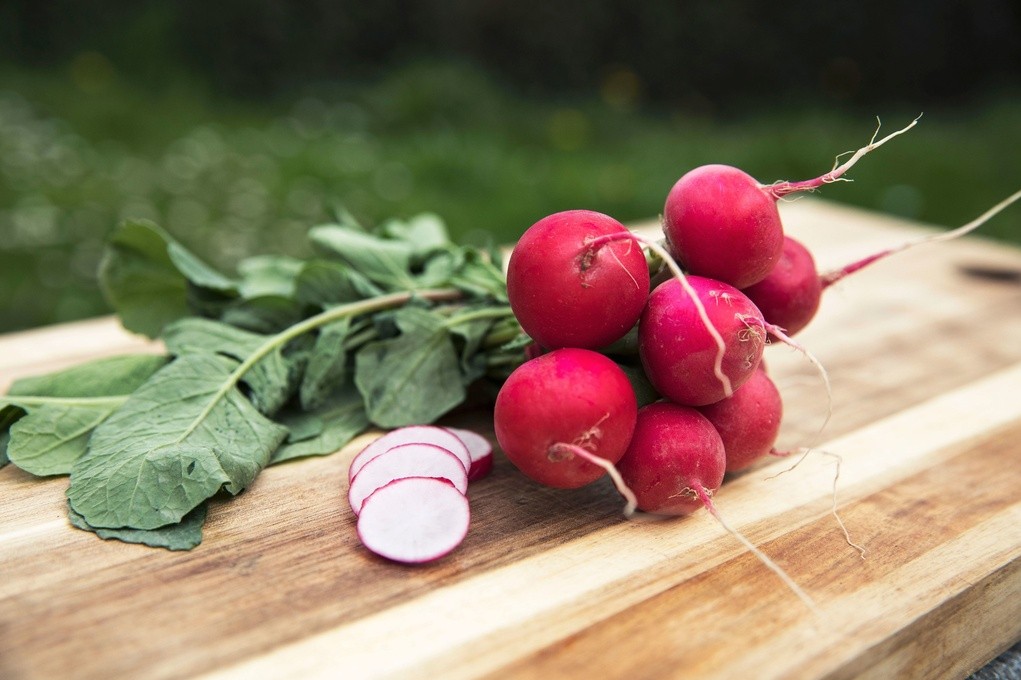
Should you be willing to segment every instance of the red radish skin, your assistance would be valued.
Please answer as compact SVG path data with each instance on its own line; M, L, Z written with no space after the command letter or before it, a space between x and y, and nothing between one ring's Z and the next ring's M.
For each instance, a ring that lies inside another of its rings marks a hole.
M732 166L716 164L698 167L683 175L668 192L663 214L663 230L670 249L680 264L692 274L713 278L740 288L751 286L765 278L782 255L783 229L776 203L779 198L795 192L810 191L839 180L860 158L916 124L917 120L877 142L875 137L848 160L821 176L805 181L762 184L747 173Z
M784 329L788 336L798 333L813 319L819 309L823 288L823 282L817 271L814 259L807 247L787 235L784 239L781 257L769 274L761 281L742 290L758 308L767 322Z
M625 454L616 464L625 483L635 495L639 509L650 513L670 515L687 515L703 507L702 492L710 496L718 490L724 478L726 463L723 440L708 419L696 409L667 402L659 402L643 407L639 412L632 440Z
M469 482L475 481L484 477L491 472L494 460L492 446L487 438L474 431L460 428L448 427L447 429L454 433L466 446L470 454L471 462L467 477Z
M685 270L697 275L713 278L742 289L763 279L778 261L782 250L783 230L775 197L762 189L760 184L748 174L734 167L723 165L706 165L691 170L679 179L668 194L663 212L663 230L671 253Z
M708 330L691 298L676 278L660 284L651 294L639 324L639 354L647 376L660 394L679 404L701 406L716 402L728 396L727 386L720 378L715 369L719 354L719 346ZM760 363L765 345L766 333L761 313L745 295L732 286L705 277L689 276L687 281L701 302L712 325L723 340L724 350L720 366L729 383L731 394L750 377Z
M698 409L712 424L722 438L726 460L726 472L734 472L747 468L773 451L779 433L783 410L781 395L773 382L763 370L758 370L730 397Z
M626 375L614 362L602 354L587 349L566 348L555 350L522 364L507 379L497 396L494 412L494 429L500 447L515 466L528 477L544 485L559 488L578 488L594 481L603 475L605 469L585 458L588 454L611 464L617 461L627 448L637 416L636 398Z
M456 548L466 536L470 523L470 510L467 498L445 480L435 478L410 477L396 480L374 491L364 502L357 524L358 536L365 547L375 554L390 560L411 564L430 562L444 557Z
M444 428L428 425L412 425L391 430L367 445L354 458L349 467L349 480L353 479L363 465L375 457L398 445L410 443L424 443L433 444L447 450L455 455L461 462L466 471L471 467L471 459L467 448L457 436Z
M364 465L352 479L349 486L349 504L356 515L360 513L364 500L377 489L397 479L408 477L433 477L445 479L461 493L466 493L468 485L468 475L459 459L447 450L431 444L410 443L396 446L375 457Z
M525 333L547 350L567 347L596 349L609 344L624 336L637 322L649 291L648 265L641 247L630 238L591 244L592 240L608 235L629 233L621 223L609 216L588 210L572 210L552 214L538 221L525 232L515 246L508 263L507 289L510 306Z

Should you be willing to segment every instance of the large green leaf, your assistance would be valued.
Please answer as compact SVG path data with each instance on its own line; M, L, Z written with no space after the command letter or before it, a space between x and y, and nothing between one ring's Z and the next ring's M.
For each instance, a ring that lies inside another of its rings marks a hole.
M300 400L304 409L312 410L323 404L330 394L345 382L348 371L348 356L345 345L351 326L351 317L346 317L321 328L310 355L300 387Z
M410 290L418 285L411 271L414 249L412 245L406 242L381 238L359 230L338 225L324 225L313 228L309 233L309 237L313 244L323 253L341 260L374 282L391 290Z
M396 337L369 343L356 353L355 383L364 398L370 421L381 427L397 427L410 424L432 422L464 400L465 390L459 369L459 359L450 335L441 317L417 307L405 307L396 312L394 320L401 333Z
M273 337L246 331L214 320L191 317L168 324L161 336L168 350L175 355L198 353L218 353L242 361L265 345ZM261 413L271 416L296 392L302 374L303 362L299 358L286 356L280 347L276 347L247 371L241 379L249 388L249 397L254 405Z
M262 416L236 388L235 361L213 354L187 354L173 361L143 385L93 433L88 450L73 466L68 497L73 507L91 527L152 529L181 521L183 516L223 488L234 495L248 486L286 436L287 430Z
M12 413L7 409L0 413L0 429L4 429L4 420L10 426L7 456L21 469L39 476L68 474L74 461L84 453L92 430L102 422L167 361L166 357L153 355L126 355L102 359L46 375L23 378L12 385L8 395L0 399L15 405L28 414L19 419L4 418L3 413Z
M208 503L202 503L183 517L179 523L171 524L155 529L142 530L127 528L97 528L88 524L82 515L78 513L68 504L68 512L70 523L76 528L93 532L104 539L164 548L171 550L189 550L202 542L202 527L207 516Z

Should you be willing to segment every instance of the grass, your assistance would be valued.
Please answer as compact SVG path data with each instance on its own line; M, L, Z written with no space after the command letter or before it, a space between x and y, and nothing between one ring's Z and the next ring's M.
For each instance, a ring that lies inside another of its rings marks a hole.
M788 106L782 111L767 109L741 120L716 120L633 107L621 100L532 101L513 96L476 71L451 64L414 66L375 83L327 87L280 102L237 102L216 97L184 79L155 93L131 89L100 63L80 65L69 74L0 71L0 292L0 332L97 315L108 311L94 280L105 232L121 218L146 216L159 222L209 262L229 270L240 257L257 253L308 254L302 237L309 226L328 220L340 204L368 223L429 210L442 216L457 239L472 242L512 242L530 223L553 211L582 207L606 212L626 222L655 217L671 184L687 169L709 161L737 165L764 181L807 178L828 170L836 153L857 148L871 136L875 122L868 114ZM967 108L927 112L918 127L863 161L852 172L855 181L825 188L823 197L940 225L961 225L1019 187L1018 162L1010 150L1021 148L1021 103L1004 95ZM1015 209L982 228L985 235L1021 243L1021 217ZM899 108L881 112L885 131L902 126L919 112Z

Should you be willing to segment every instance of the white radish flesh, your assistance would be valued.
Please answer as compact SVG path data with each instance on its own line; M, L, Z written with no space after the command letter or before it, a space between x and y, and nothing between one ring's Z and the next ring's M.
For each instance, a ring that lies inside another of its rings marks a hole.
M405 563L422 563L441 558L458 546L466 535L470 521L470 511L468 501L464 495L444 480L424 477L409 477L396 480L374 491L365 501L358 520L357 529L360 540L373 553L388 559Z
M411 443L426 443L435 445L446 449L455 455L461 462L466 472L470 468L471 462L470 455L465 445L455 434L444 428L433 426L421 426L415 425L395 429L383 435L369 444L353 459L349 468L349 481L353 478L366 463L389 449L399 445Z
M483 436L473 431L460 428L446 428L459 437L468 449L471 461L468 476L469 483L485 476L491 471L493 464L493 452L491 443Z
M353 511L358 515L365 499L377 489L397 479L411 477L433 477L445 479L462 494L466 492L468 484L467 473L459 459L446 449L431 444L412 443L396 446L382 453L366 463L350 482L348 498Z

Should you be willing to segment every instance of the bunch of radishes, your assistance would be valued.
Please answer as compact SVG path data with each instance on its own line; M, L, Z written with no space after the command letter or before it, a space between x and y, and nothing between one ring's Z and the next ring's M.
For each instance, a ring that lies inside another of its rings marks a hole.
M655 514L684 515L704 506L715 514L711 499L727 472L745 468L774 450L783 410L780 393L760 365L766 341L778 339L801 349L789 336L803 328L816 313L824 286L902 247L891 249L821 277L808 250L784 234L776 202L783 196L837 181L860 157L913 126L909 126L857 151L849 160L815 180L761 184L737 167L706 165L684 174L668 193L662 218L663 244L636 236L610 216L586 210L565 211L541 219L525 232L511 254L507 274L509 302L522 328L538 345L536 356L514 370L498 395L495 407L495 432L502 450L524 474L543 484L570 489L590 483L608 471L627 500L628 515L636 508ZM628 375L608 355L636 330L641 369L660 399L639 409ZM965 234L1021 196L1020 191L962 229L912 243ZM659 257L664 273L651 272L644 249Z

